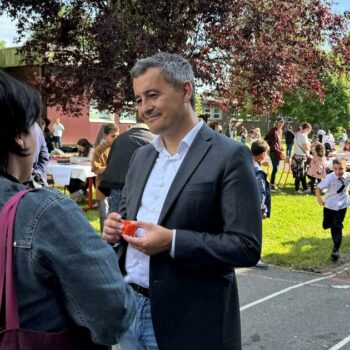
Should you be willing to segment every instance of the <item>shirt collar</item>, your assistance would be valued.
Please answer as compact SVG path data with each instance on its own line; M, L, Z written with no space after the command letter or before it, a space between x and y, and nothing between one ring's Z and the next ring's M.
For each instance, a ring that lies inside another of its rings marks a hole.
M177 152L177 153L181 153L184 150L189 148L197 135L203 124L203 120L198 120L198 122L185 136L181 141L178 147ZM157 135L153 140L152 143L155 148L159 153L163 151L165 148L165 146L162 138L161 135Z
M133 125L130 127L130 129L135 128L139 128L148 129L149 131L149 127L144 123L137 123Z

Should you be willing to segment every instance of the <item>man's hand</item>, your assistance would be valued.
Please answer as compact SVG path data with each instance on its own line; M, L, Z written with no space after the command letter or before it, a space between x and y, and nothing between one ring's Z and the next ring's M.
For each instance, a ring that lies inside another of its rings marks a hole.
M165 228L161 226L150 223L138 221L134 223L139 227L143 229L145 233L143 237L132 237L127 235L123 235L123 239L126 241L134 248L149 256L155 255L165 251L169 251L171 247L173 235L171 230Z
M104 222L104 224L102 236L107 242L111 243L115 243L119 242L122 236L123 225L122 222L122 218L120 214L114 212L110 214L109 214L107 218Z

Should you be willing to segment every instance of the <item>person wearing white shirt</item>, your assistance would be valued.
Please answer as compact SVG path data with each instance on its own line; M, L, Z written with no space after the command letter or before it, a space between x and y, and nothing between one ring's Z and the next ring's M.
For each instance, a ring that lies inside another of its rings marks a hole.
M350 174L346 172L346 159L335 159L333 162L333 172L327 175L318 185L316 189L316 195L318 203L322 206L324 206L323 217L323 228L326 229L330 228L333 242L333 249L330 257L336 262L340 256L339 250L341 245L342 239L343 220L344 220L346 214L347 208L350 204L350 200L348 192L350 185ZM327 189L325 199L322 198L321 193L323 189Z
M326 134L323 136L322 143L324 144L326 151L326 156L328 156L329 152L331 152L334 148L335 150L335 140L333 134L332 134L330 129L328 129Z
M138 113L153 134L157 135L152 144L136 149L130 164L118 213L111 213L105 221L103 238L112 244L118 243L117 253L120 257L121 268L125 273L125 280L133 287L138 305L137 315L133 324L119 342L121 350L153 350L206 349L241 350L241 342L238 292L234 268L240 266L253 266L259 261L261 249L261 213L258 186L255 178L251 154L247 147L213 130L195 116L194 74L189 63L179 55L161 52L137 62L131 72ZM137 220L133 223L139 227L136 238L123 234L123 219Z
M311 123L304 122L301 127L302 129L300 133L296 135L294 145L294 154L292 158L291 169L292 167L293 176L295 179L295 186L294 184L296 194L310 193L311 192L307 187L306 177L307 171L307 158L310 154L311 146L308 136L312 129ZM303 190L300 190L300 184L302 184Z
M53 125L53 132L55 147L58 149L62 148L61 147L61 142L64 129L64 127L62 123L60 122L60 118L57 118L55 123Z

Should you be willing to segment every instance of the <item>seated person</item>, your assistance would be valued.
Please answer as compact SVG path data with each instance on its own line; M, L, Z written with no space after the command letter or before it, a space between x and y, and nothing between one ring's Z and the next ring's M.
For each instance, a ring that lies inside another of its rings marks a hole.
M92 144L85 138L81 138L83 139L79 139L77 143L78 152L78 156L81 157L85 157L89 159L91 161L94 153L94 148Z
M88 180L83 181L79 179L73 179L71 178L68 186L67 187L71 197L74 201L79 202L83 201L87 196L88 184ZM91 161L94 151L94 147L86 138L78 139L77 145L78 151L78 157L88 157Z

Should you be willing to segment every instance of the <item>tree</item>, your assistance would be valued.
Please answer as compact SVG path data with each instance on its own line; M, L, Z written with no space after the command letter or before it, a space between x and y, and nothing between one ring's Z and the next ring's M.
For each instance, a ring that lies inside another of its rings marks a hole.
M0 49L7 47L6 46L6 42L4 40L0 40Z
M317 125L333 129L339 127L345 127L347 130L350 126L350 74L337 75L327 74L322 82L325 88L325 97L323 102L321 103L315 94L311 94L302 90L295 91L294 93L290 93L286 96L284 106L280 110L281 113L286 114L295 118L299 121L308 121L313 125Z
M49 104L61 104L65 110L72 110L79 105L78 95L95 100L99 108L117 111L133 99L129 74L130 69L137 59L154 53L159 50L181 53L192 62L199 82L208 86L236 105L243 107L248 100L253 110L262 113L270 112L282 104L284 93L296 87L312 90L322 99L323 95L322 76L325 69L332 70L348 69L350 60L349 42L343 39L349 15L335 15L330 12L331 3L326 0L192 0L159 0L155 2L148 0L50 0L43 2L32 0L3 0L0 4L0 12L5 11L18 20L19 37L29 30L33 34L22 50L29 62L39 56L48 67L43 78L38 80ZM337 49L337 66L321 48L326 44Z

